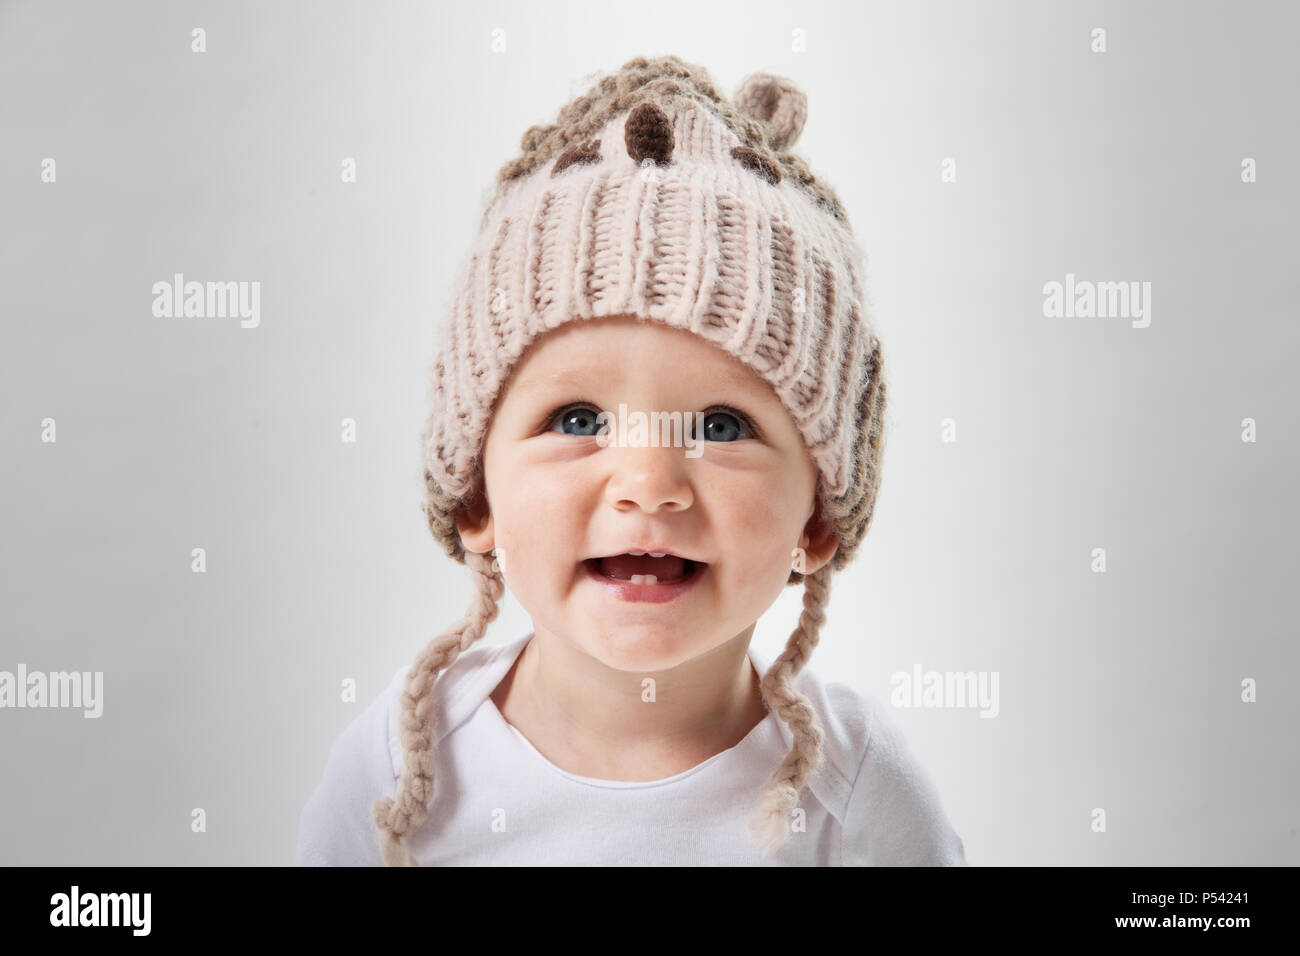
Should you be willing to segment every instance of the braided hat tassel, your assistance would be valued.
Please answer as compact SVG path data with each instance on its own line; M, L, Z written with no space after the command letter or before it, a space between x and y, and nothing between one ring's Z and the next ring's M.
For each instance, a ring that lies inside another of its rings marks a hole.
M419 866L402 841L402 837L416 830L427 818L434 787L433 767L434 739L432 692L437 676L454 662L459 655L482 637L489 623L497 617L504 588L504 581L491 556L467 551L466 560L474 574L475 596L465 617L450 629L431 641L416 659L409 670L402 696L401 740L404 750L404 766L395 797L382 797L372 804L372 815L378 831L381 853L386 866Z
M771 665L761 681L761 690L767 706L782 718L794 734L794 744L763 790L760 799L762 814L748 823L749 839L768 856L784 844L790 832L789 816L798 805L799 792L820 763L823 732L806 697L793 688L792 680L806 665L819 639L829 595L829 581L832 569L829 563L805 578L803 606L799 620L782 653Z

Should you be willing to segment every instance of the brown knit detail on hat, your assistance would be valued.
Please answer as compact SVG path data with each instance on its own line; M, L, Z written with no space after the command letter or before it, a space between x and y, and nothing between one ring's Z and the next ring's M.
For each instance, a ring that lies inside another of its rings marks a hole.
M668 165L671 161L674 142L671 123L664 111L650 102L643 102L631 111L625 122L625 142L628 155L640 165L645 159L650 159L658 165Z
M635 108L640 102L650 102L662 109L707 107L749 148L808 194L835 219L847 225L847 213L834 190L815 176L802 158L775 145L793 139L790 125L777 134L771 125L720 94L707 70L670 55L653 58L639 57L628 60L617 73L603 77L587 93L576 98L560 110L554 123L529 127L520 140L522 155L504 165L497 174L498 196L504 186L597 134L612 117ZM761 96L745 98L769 99L772 94L764 91Z
M779 168L773 163L751 148L743 146L736 146L731 151L731 155L747 167L762 175L770 184L775 185L779 183L781 179Z
M600 148L600 139L594 139L575 145L564 151L556 161L552 170L553 177L572 165L597 162L601 159Z
M429 529L435 540L439 542L449 557L462 564L466 564L468 552L464 549L456 525L456 515L461 504L472 497L472 493L464 499L458 499L446 494L431 472L425 470L424 475L426 494L423 504L423 509ZM481 469L480 475L475 486L482 486Z
M887 406L887 384L879 340L873 336L870 345L870 354L862 374L871 378L856 410L855 432L859 437L855 456L855 472L850 481L849 489L857 489L858 496L849 512L836 518L835 523L842 542L850 542L848 546L841 544L828 566L839 571L852 559L872 519L881 481L881 466L886 438L885 414Z

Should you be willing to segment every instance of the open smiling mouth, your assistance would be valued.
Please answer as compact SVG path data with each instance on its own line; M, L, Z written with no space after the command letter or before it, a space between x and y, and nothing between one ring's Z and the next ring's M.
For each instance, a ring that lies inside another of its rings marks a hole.
M582 564L591 579L616 591L619 597L629 600L658 602L671 599L691 588L707 571L709 564L665 553L661 558L647 554L625 554L586 559Z

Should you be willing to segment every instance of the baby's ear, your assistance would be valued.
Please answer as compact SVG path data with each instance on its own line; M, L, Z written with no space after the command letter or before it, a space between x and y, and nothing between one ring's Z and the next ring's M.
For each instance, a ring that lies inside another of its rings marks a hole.
M489 552L495 547L493 518L481 483L478 488L457 511L456 524L462 543L467 550L480 554Z
M805 566L802 570L804 574L812 574L831 560L839 545L838 533L823 516L819 501L813 514L806 523L799 544L805 554Z

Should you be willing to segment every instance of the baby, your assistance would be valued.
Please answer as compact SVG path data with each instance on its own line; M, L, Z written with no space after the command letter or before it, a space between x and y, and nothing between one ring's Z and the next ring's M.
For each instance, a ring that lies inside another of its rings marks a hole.
M300 816L299 865L965 865L964 850L936 791L882 703L805 669L825 618L831 574L849 562L870 522L879 480L885 394L880 345L864 314L863 259L838 199L791 150L804 125L807 99L784 78L755 73L727 101L704 70L672 57L636 58L561 110L555 124L526 131L521 156L503 167L466 268L434 369L424 447L428 526L450 556L471 568L475 591L466 617L432 642L338 738L318 787ZM804 587L802 614L782 653L771 661L750 646L757 619L790 584ZM501 646L474 646L497 614L506 583L533 621L531 633Z

